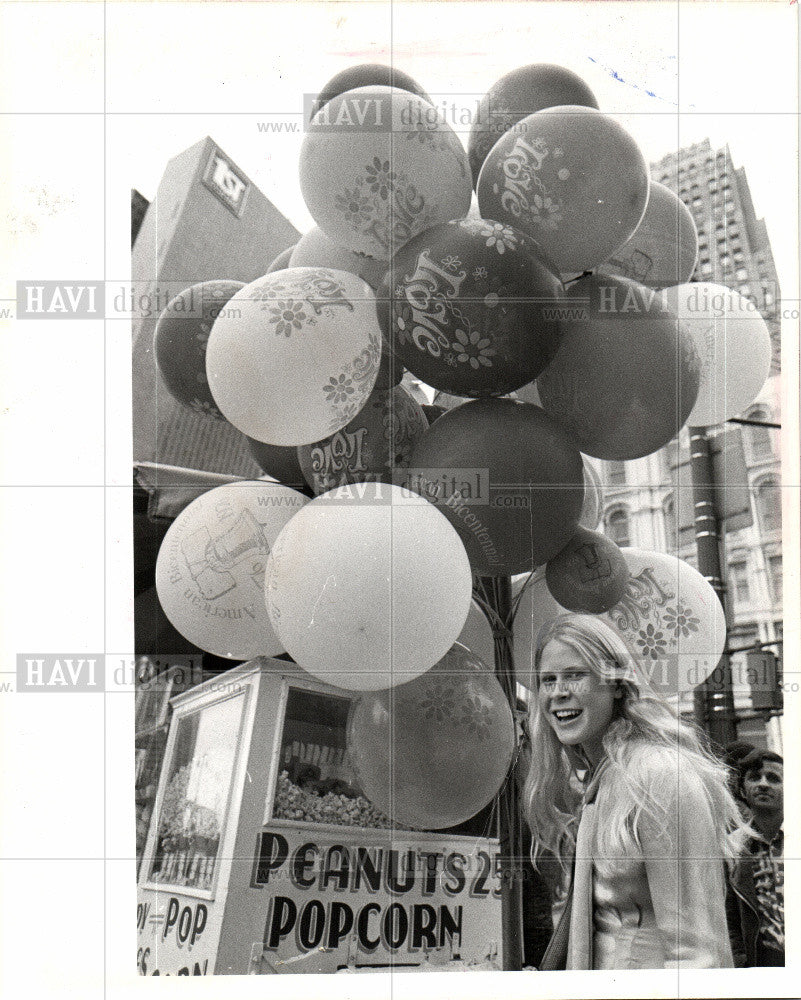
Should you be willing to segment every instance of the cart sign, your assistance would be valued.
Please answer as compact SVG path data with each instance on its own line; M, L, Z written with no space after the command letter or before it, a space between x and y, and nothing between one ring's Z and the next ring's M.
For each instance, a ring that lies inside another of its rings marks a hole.
M355 831L342 831L342 835L285 827L262 830L254 883L267 889L262 957L277 973L315 952L340 952L336 965L388 965L419 964L425 955L439 953L443 961L462 954L478 957L501 944L491 940L493 928L500 928L500 880L498 847L489 841L453 842L432 839L430 845L418 835L404 843L397 833L378 840L373 836L359 838Z

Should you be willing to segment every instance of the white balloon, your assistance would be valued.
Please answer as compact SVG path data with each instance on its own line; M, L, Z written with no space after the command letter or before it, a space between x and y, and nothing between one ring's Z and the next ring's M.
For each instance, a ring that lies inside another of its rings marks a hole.
M293 659L307 672L328 683L351 690L376 690L404 683L424 673L447 653L464 627L470 605L472 585L470 565L463 544L446 518L432 504L393 485L370 483L341 487L315 498L286 527L273 548L266 570L266 600L272 623Z
M239 660L247 660L259 655L275 655L285 650L274 631L264 605L264 573L269 552L281 530L309 501L305 496L287 487L272 483L243 481L217 487L199 496L180 513L168 530L159 551L155 575L157 592L164 613L178 631L199 648L219 656Z
M454 131L432 106L422 98L394 87L362 87L340 94L325 105L310 122L300 153L300 183L304 200L317 225L335 242L385 261L414 236L436 224L465 217L471 205L472 184L466 153Z
M663 294L669 307L675 312L693 338L702 361L700 386L697 400L687 422L691 426L709 426L719 424L741 413L756 399L770 372L772 349L770 335L765 321L753 303L737 292L724 286L708 283L687 283L666 289Z
M692 566L674 556L630 548L621 548L631 572L625 596L611 609L598 617L613 627L626 644L636 662L636 667L657 691L666 696L673 696L692 689L706 679L716 666L724 649L726 633L725 613L713 588ZM515 663L518 682L534 690L534 653L537 634L542 627L559 615L569 613L549 595L543 567L538 570L521 598L514 626ZM519 581L514 589L518 594L525 581Z
M386 262L379 261L365 254L361 254L338 245L332 240L318 227L314 227L302 237L293 250L289 259L288 267L327 267L345 271L356 275L364 280L374 289L378 288L387 270Z
M244 287L230 300L213 325L207 346L206 365L210 390L221 412L236 428L255 440L278 446L305 445L326 437L343 428L360 410L371 393L377 377L382 347L374 293L362 279L343 271L326 268L292 268L273 272Z
M637 229L627 243L596 269L598 273L622 276L636 281L643 285L657 289L688 282L695 268L698 252L698 238L694 221L689 211L676 194L662 184L652 181L645 213Z

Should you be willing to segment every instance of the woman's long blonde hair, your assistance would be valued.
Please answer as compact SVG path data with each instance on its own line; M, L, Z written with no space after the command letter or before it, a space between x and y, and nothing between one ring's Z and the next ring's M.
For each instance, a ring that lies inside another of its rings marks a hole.
M704 748L695 729L684 723L670 705L653 690L617 632L600 619L590 615L564 614L539 631L535 648L535 682L539 688L539 668L544 647L555 639L572 649L600 679L618 687L613 718L602 740L610 773L607 785L615 791L607 799L610 809L608 818L598 832L600 853L606 859L623 858L639 849L638 831L640 818L647 817L659 823L669 818L653 794L653 751L671 752L686 778L700 783L712 813L721 858L731 858L741 851L745 832L736 803L728 789L726 768ZM530 769L523 788L523 806L532 834L532 859L535 865L544 851L552 852L566 869L574 852L581 794L575 772L588 766L577 751L561 744L534 696L529 715L531 746Z

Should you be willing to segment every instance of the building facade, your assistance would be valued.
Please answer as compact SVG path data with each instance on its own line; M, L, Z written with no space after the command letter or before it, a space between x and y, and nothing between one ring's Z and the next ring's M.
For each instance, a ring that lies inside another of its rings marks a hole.
M724 466L727 488L741 497L739 514L722 525L721 559L727 591L726 601L739 737L776 750L781 748L780 720L776 715L754 710L745 670L746 650L763 645L781 657L782 600L781 472L779 430L762 424L780 424L780 288L764 220L757 220L744 169L734 167L728 148L713 151L708 140L671 154L651 166L652 177L678 194L694 218L699 238L699 257L692 281L711 282L733 288L755 303L769 326L773 348L772 371L759 396L740 417L757 423L716 428L712 445L725 435L738 457ZM633 462L595 462L605 486L603 530L619 544L672 553L697 566L689 460L689 434L686 428L665 449Z

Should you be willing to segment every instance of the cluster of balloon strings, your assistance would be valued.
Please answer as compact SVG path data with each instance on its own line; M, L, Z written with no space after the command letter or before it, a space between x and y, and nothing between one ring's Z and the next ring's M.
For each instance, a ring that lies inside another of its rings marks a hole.
M719 601L704 579L675 557L619 548L597 531L602 499L586 458L629 462L661 449L687 424L716 424L741 411L757 395L770 369L770 342L763 319L736 291L689 283L699 248L693 218L675 194L651 180L634 138L599 108L587 84L563 67L534 64L505 75L485 95L466 150L420 86L400 71L381 66L356 66L333 78L318 98L300 156L300 187L316 226L248 285L228 280L193 286L172 302L158 323L154 354L166 386L185 405L238 428L264 472L279 482L240 482L208 492L184 510L164 539L157 567L158 598L174 626L199 647L236 660L286 651L309 675L360 694L348 724L348 747L365 794L394 820L422 829L445 829L477 814L509 778L514 751L515 681L530 687L535 628L564 609L605 615L646 665L653 683L674 694L687 688L686 665L715 666L726 630ZM497 678L460 640L474 596L493 629ZM402 383L404 370L437 391L438 410L425 412ZM513 663L510 625L517 618Z

